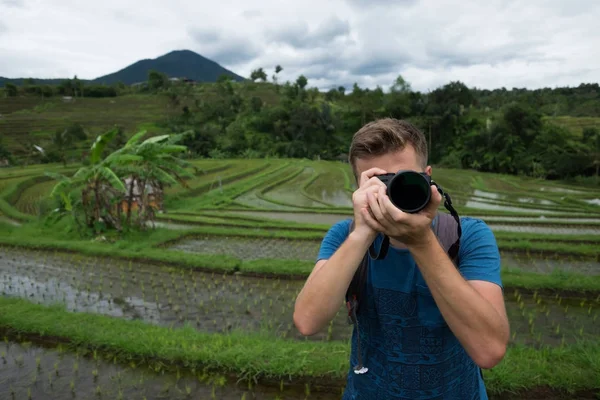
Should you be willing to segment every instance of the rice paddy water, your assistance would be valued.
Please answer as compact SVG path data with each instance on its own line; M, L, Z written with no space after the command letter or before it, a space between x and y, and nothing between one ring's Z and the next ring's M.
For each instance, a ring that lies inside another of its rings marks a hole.
M195 163L201 170L189 182L189 188L168 188L165 212L152 224L156 229L139 243L111 243L112 239L91 245L86 239L64 239L47 234L38 238L20 233L45 210L53 183L39 179L44 170L36 166L19 172L0 171L0 226L10 234L0 233L0 292L3 298L21 298L33 304L64 307L70 314L103 315L119 321L137 321L152 326L189 329L226 338L232 332L258 333L288 343L347 344L352 332L343 303L333 321L320 333L304 338L293 325L294 302L317 255L321 239L331 225L352 217L352 192L355 187L349 165L337 162L280 160L226 160L202 160ZM596 188L454 170L434 169L434 178L452 195L460 215L484 219L498 238L504 272L517 269L534 277L568 287L555 276L569 277L569 290L536 287L530 283L505 287L505 299L511 327L510 345L538 349L543 358L545 349L571 349L586 343L597 348L600 335L600 226L600 189ZM0 326L5 341L0 344L0 399L118 398L129 399L191 398L216 399L339 399L344 385L333 383L334 392L321 392L310 384L291 387L287 384L262 386L229 374L218 374L184 368L176 369L152 362L128 362L107 351L93 351L57 344L69 339L45 340L43 335L19 336L19 326ZM210 272L195 270L191 262L177 264L191 256L202 268L203 260L224 257L239 261L238 268ZM492 379L492 398L513 398L503 386L518 378L518 376ZM253 265L267 265L273 275L251 276ZM539 384L530 383L526 390L555 384L541 380ZM304 381L310 381L312 366L306 366ZM286 273L277 274L277 265L286 265ZM598 368L597 360L584 368ZM137 261L119 258L126 253ZM113 257L93 256L94 251ZM81 255L88 242L90 250ZM121 249L113 255L109 249ZM295 267L297 275L288 275ZM591 382L583 388L594 388Z

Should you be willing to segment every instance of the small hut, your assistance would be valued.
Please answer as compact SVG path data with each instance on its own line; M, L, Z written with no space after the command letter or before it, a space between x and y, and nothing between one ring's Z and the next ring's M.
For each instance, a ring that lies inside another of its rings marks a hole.
M124 180L124 185L126 189L125 195L121 203L121 205L123 212L127 212L130 202L132 211L137 210L142 206L142 199L141 182L137 179L129 177ZM143 195L147 198L147 206L157 210L163 210L163 191L161 185L155 182L146 182Z

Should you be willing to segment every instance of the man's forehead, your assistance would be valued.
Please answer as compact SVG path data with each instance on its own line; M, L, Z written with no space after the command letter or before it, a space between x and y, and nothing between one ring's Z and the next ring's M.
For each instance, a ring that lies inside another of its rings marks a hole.
M396 151L398 152L389 153L379 156L375 156L367 158L360 158L356 160L356 167L360 170L364 170L375 167L391 170L387 172L395 172L394 170L405 168L412 168L420 165L418 158L414 152L408 151Z

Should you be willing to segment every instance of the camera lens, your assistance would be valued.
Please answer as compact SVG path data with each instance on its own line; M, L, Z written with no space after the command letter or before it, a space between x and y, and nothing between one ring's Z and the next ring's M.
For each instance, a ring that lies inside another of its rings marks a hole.
M402 171L395 176L390 183L389 188L389 195L394 205L403 211L409 213L416 213L426 207L430 200L431 194L429 182L423 175L413 171Z

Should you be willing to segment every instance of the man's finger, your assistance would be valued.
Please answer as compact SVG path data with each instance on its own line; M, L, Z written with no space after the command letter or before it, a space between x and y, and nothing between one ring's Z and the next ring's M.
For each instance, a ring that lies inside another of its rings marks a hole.
M361 189L370 187L374 186L378 187L382 187L386 188L387 187L380 179L376 177L373 177L369 179L361 186Z
M388 172L380 168L375 167L365 171L360 175L360 180L359 187L362 187L364 183L368 181L371 178L376 175L382 175L387 173Z
M433 185L430 186L431 194L431 198L428 204L422 211L424 213L431 215L435 215L437 212L438 208L442 201L442 196L439 192L437 186Z
M394 205L386 194L381 200L384 207L387 212L394 222L395 223L401 222L405 219L406 215L406 214Z
M379 193L375 193L367 192L367 200L372 214L377 221L383 226L387 226L387 219L383 215L378 199L381 195Z
M377 220L375 220L367 208L362 208L361 211L362 211L364 220L367 225L374 230L378 232L382 232L386 230L385 229Z
M375 181L372 182L368 182L364 187L360 188L357 192L362 192L366 197L367 193L371 193L375 194L375 198L378 195L380 187L382 187L375 182ZM379 183L383 184L385 188L385 185L381 182ZM376 179L378 178L373 178Z
M395 222L393 218L390 214L384 202L384 198L387 197L386 194L387 191L386 188L380 188L377 199L377 201L382 212L383 216L386 220L387 221L387 225L394 226Z

